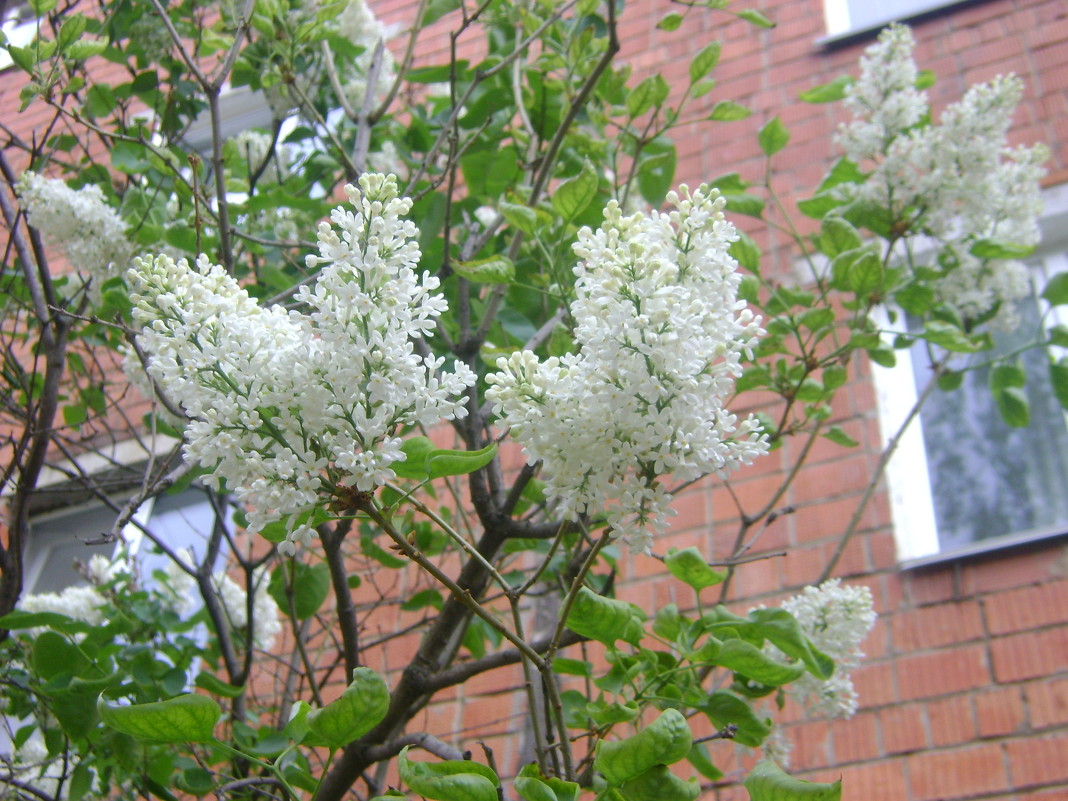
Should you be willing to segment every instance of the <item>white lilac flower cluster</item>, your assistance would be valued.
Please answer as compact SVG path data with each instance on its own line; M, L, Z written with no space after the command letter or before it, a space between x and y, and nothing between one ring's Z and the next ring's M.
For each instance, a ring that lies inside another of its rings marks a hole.
M415 224L403 218L411 209L411 199L399 197L395 177L370 173L345 189L354 211L339 206L318 230L319 254L306 257L309 269L321 268L315 285L302 287L295 296L306 312L260 307L233 278L202 255L195 266L163 256L152 261L138 260L128 275L136 320L144 327L137 340L148 357L148 372L163 392L187 413L185 459L211 470L208 480L227 487L249 510L249 530L258 531L271 522L285 520L288 539L279 549L292 554L298 541L308 543L315 534L307 519L339 485L367 493L396 476L390 465L405 458L396 431L404 425L430 425L467 414L461 397L476 380L469 368L457 361L451 373L441 371L444 359L417 355L411 339L431 336L437 317L448 308L435 277L415 272L420 255Z
M857 711L857 695L848 671L858 666L864 655L859 646L874 626L876 619L870 590L864 586L842 586L839 579L831 579L816 587L810 586L781 604L798 622L815 647L833 659L836 665L835 673L827 680L821 680L807 673L789 687L790 692L805 704L810 714L821 717L849 718Z
M277 636L282 630L279 607L268 592L268 576L264 567L253 574L253 621L252 644L254 648L269 652L273 647ZM175 613L183 618L199 606L199 598L196 580L173 561L168 561L163 570L163 581L158 591ZM225 571L214 571L210 579L230 626L237 631L248 625L248 608L246 592Z
M837 140L848 158L871 173L865 184L843 184L838 189L852 199L871 201L889 210L899 230L911 235L920 234L935 240L930 266L938 265L945 275L934 287L939 300L967 320L976 320L997 309L997 325L1011 329L1016 323L1014 304L1030 291L1026 267L1009 259L982 259L969 252L976 240L987 239L1028 247L1038 242L1039 184L1049 152L1043 145L1011 148L1005 140L1022 91L1022 82L1014 76L999 76L991 82L971 87L960 101L945 108L939 124L928 124L929 107L926 93L916 89L917 69L912 57L914 44L909 28L898 25L887 26L861 60L861 78L847 89L845 104L855 118L839 130Z
M27 170L15 186L30 225L40 232L46 244L61 251L74 269L80 271L90 283L91 298L98 301L101 284L127 269L135 248L125 235L126 226L119 216L107 203L99 186L90 185L74 190L60 179L48 178Z
M277 604L268 592L268 578L264 567L253 575L253 620L252 643L254 648L269 652L273 647L277 636L282 630L282 625ZM224 572L219 571L212 574L212 582L221 601L223 609L232 628L240 630L248 625L248 609L246 592Z
M67 617L93 625L99 625L105 621L105 611L110 602L94 586L70 586L58 593L42 593L25 595L19 600L18 608L26 612L33 613L48 612L61 614Z
M582 260L576 267L576 299L571 305L577 353L543 361L527 350L497 361L499 372L489 375L487 397L514 438L522 444L530 463L543 462L548 494L563 519L604 510L613 532L637 552L649 550L653 535L666 529L670 498L661 476L684 482L709 473L727 471L767 451L766 438L753 418L740 422L723 405L733 388L742 354L753 348L762 332L759 322L736 296L740 277L728 248L738 235L722 213L724 202L715 190L702 187L691 195L685 185L667 197L674 211L624 217L616 201L609 202L600 230L581 229L574 249Z

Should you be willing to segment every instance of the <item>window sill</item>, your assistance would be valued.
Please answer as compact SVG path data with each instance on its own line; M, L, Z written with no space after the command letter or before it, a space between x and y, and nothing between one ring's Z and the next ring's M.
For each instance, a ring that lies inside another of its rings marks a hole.
M978 541L969 545L922 557L913 558L900 562L898 566L902 571L938 566L1024 548L1031 545L1042 544L1068 536L1068 531L1061 527L1049 529L1040 529Z
M894 21L911 24L921 23L965 8L982 4L990 0L946 0L940 5L895 19L891 18L881 22L826 35L815 40L814 44L817 49L827 51L845 47L872 39L887 25Z

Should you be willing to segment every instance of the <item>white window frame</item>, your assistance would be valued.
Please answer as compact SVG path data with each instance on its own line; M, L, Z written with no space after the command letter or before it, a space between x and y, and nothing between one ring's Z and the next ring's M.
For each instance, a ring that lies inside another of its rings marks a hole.
M0 23L0 27L7 39L9 45L24 47L32 42L37 33L39 23L30 10L26 0L9 0L9 5L6 10L5 17ZM14 65L8 50L0 50L0 70L6 69ZM19 19L23 10L29 11L29 17L23 20Z
M967 2L970 0L915 0L917 7L912 10L901 13L888 13L885 19L859 24L853 22L851 18L850 5L859 2L870 3L874 0L824 0L824 13L827 35L819 41L825 43L841 38L845 38L868 32L874 32L894 21L901 22Z
M962 548L941 551L938 536L921 419L917 416L905 430L886 469L886 476L898 561L904 567L916 567L1010 547L1066 533L1060 530L1038 530L980 540ZM871 363L884 448L898 431L916 400L915 377L910 351L896 350L897 364L888 369ZM1068 183L1043 191L1044 214L1041 223L1043 242L1034 260L1041 263L1046 274L1068 270ZM887 329L886 311L880 326Z

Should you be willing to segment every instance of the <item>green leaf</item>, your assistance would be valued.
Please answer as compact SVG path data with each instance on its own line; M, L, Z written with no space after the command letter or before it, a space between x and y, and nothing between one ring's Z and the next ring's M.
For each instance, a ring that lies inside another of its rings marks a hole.
M1068 357L1064 357L1057 361L1051 361L1050 366L1050 376L1051 384L1054 394L1062 408L1068 410Z
M726 575L711 568L695 546L691 546L682 550L670 549L664 561L666 566L671 574L691 587L698 592L705 588L722 582Z
M621 785L618 790L626 801L696 801L701 791L701 785L697 779L683 780L673 774L666 765L657 765Z
M933 289L925 284L913 283L896 292L893 297L897 303L904 311L917 317L924 317L934 304L935 296Z
M779 608L765 608L752 610L747 617L755 624L754 631L760 636L766 639L788 656L802 661L812 675L822 680L829 679L835 670L835 663L831 658L814 647L802 630L796 619L786 610Z
M745 119L751 115L752 111L746 106L733 101L717 101L707 119L717 121L736 121Z
M460 8L462 4L462 0L430 0L422 21L422 28L428 27L441 18L451 12ZM436 79L428 82L436 82L449 80L449 72L447 66L445 69L445 77ZM409 76L409 80L413 80Z
M148 148L136 142L122 141L116 141L111 146L110 151L112 168L127 174L133 174L146 171L150 165Z
M431 479L449 476L468 474L476 471L488 464L495 458L497 451L497 444L492 444L479 450L474 451L441 449L432 450L426 456L426 472Z
M782 150L788 144L790 137L789 131L777 116L761 128L758 134L758 142L765 155L769 157Z
M772 761L762 761L756 765L744 782L744 786L749 793L750 801L841 801L841 780L831 783L816 783L793 778L784 772Z
M563 780L555 777L545 777L541 772L536 763L528 763L520 771L516 777L513 784L517 794L525 801L577 801L581 787L577 783Z
M17 609L0 618L0 628L11 631L43 627L50 628L67 634L86 633L93 629L90 625L81 621L75 620L63 614L52 612L28 612Z
M731 212L754 217L760 219L762 215L765 203L763 199L755 195L747 193L724 193L723 196L726 202L726 209Z
M844 365L838 364L831 364L824 368L822 374L823 385L830 390L836 389L844 385L848 379L848 370Z
M756 275L760 275L760 262L762 255L760 248L753 239L743 232L739 231L737 240L730 244L729 254L736 259L741 267Z
M553 194L551 200L553 208L564 220L569 222L585 210L596 197L599 183L597 174L589 160L585 160L580 173L562 182Z
M646 201L655 207L660 205L674 182L677 160L677 153L674 145L665 139L661 138L653 141L646 150L646 155L639 161L637 177L639 190Z
M795 680L805 673L805 666L801 663L784 664L772 658L748 641L735 638L722 641L710 636L700 651L703 659L766 685L776 687L781 686Z
M452 760L434 763L414 762L407 759L408 745L398 754L398 767L401 780L414 792L434 801L497 801L499 780L495 773L488 767L472 761L462 761Z
M865 248L857 259L852 262L848 269L847 278L850 289L859 297L865 297L882 289L885 281L886 272L882 261L876 253L869 249Z
M842 100L845 96L845 89L856 82L854 77L847 75L840 75L828 83L822 84L800 93L799 98L802 102L817 104Z
M970 246L969 252L978 258L986 260L994 259L999 260L1013 260L1025 258L1033 253L1035 247L1017 245L1010 243L987 239L979 239Z
M868 176L855 163L843 157L834 164L817 189L817 193L824 193L831 189L844 183L863 183Z
M1054 275L1047 284L1042 293L1042 298L1055 306L1068 304L1068 272L1061 272Z
M924 69L917 72L917 77L914 84L915 88L922 91L935 85L937 78L936 74L931 69Z
M67 801L80 801L91 790L94 778L94 772L90 766L83 761L75 767L71 775L66 794Z
M665 15L658 23L656 27L659 29L670 32L678 29L683 21L682 15L674 12L672 12Z
M820 251L827 257L832 259L845 252L861 247L863 243L860 234L854 226L842 217L835 215L830 215L823 219L819 236L817 241Z
M38 18L42 17L55 8L57 4L57 0L28 0L28 4L35 15Z
M832 442L841 446L850 448L857 447L859 443L851 437L839 426L833 426L822 435Z
M1012 387L1023 388L1026 383L1026 374L1022 367L1017 364L1001 364L996 366L990 371L989 380L989 385L991 390L996 392L1000 390Z
M33 74L36 61L33 53L30 48L10 45L6 49L14 64L25 72L32 75Z
M197 675L194 682L195 686L206 690L216 695L229 698L236 698L245 692L245 686L236 686L223 681L213 674L205 671L201 671Z
M440 611L443 606L443 600L441 594L437 590L427 589L414 594L401 605L401 609L405 611L417 611L428 606L430 606Z
M620 600L606 598L585 587L581 587L567 618L567 627L577 634L600 642L609 647L618 639L637 645L643 635L642 624L645 619L644 613L634 605Z
M633 119L662 104L670 92L670 88L665 79L660 75L656 74L642 81L631 91L626 100L626 106L629 117Z
M706 77L714 69L720 58L721 47L721 43L717 41L713 41L700 50L691 62L689 68L689 72L692 84Z
M86 29L87 22L86 17L82 14L76 13L64 20L57 37L58 46L61 52L65 52L68 47L79 39Z
M814 219L820 219L835 209L845 205L845 201L832 192L821 192L810 198L798 201L797 205L802 214Z
M434 449L432 441L424 436L413 436L403 442L401 449L406 455L406 460L395 462L390 466L399 477L420 480L427 478L426 465L427 458Z
M1048 330L1049 340L1049 344L1059 347L1068 347L1068 325L1059 324L1052 327Z
M943 391L952 391L957 389L963 384L964 376L964 371L948 371L943 373L938 377L937 382L938 388Z
M758 10L752 9L745 9L737 12L737 16L748 21L758 27L767 29L775 27L775 23Z
M1024 391L1017 387L1008 387L994 391L994 397L1002 418L1007 425L1020 428L1027 427L1030 421L1029 406L1028 399Z
M961 329L951 323L935 320L931 320L926 323L922 336L931 343L951 352L970 353L980 350L980 346L967 337Z
M892 368L897 364L896 355L892 349L886 346L878 346L867 349L868 357L875 363L885 368Z
M499 203L498 209L508 223L527 234L533 234L537 227L537 214L534 209L524 205L509 203L503 201Z
M737 726L734 738L739 744L751 747L759 747L770 733L772 728L770 719L759 717L748 701L726 690L717 690L699 707L719 730L731 725Z
M44 679L51 679L63 673L78 675L90 664L84 653L65 636L54 631L43 631L35 637L29 655L30 666Z
M714 765L710 759L707 747L702 743L694 743L687 757L688 761L694 766L703 777L712 781L718 781L724 777L723 772Z
M451 262L452 269L460 276L474 282L493 284L511 284L515 277L515 264L503 253L485 258L466 262L455 261Z
M385 716L389 706L390 694L384 679L374 670L364 667L354 668L352 681L339 698L320 709L312 709L307 713L306 722L310 733L328 747L339 748L355 740L375 727Z
M322 606L329 594L331 585L329 568L325 562L310 565L294 560L286 560L278 564L272 571L268 586L268 592L278 605L279 609L288 616L290 612L289 590L293 595L293 611L298 621L312 617ZM287 583L292 585L287 592Z
M594 768L601 772L608 784L618 786L656 766L672 764L686 757L691 749L692 735L685 718L678 710L670 708L663 711L657 719L634 736L621 741L611 742L602 740L597 743L595 750Z
M202 695L186 694L161 702L124 706L110 704L101 695L97 703L98 712L105 725L114 730L145 742L177 743L186 742L212 742L214 727L221 714L220 706L212 699Z

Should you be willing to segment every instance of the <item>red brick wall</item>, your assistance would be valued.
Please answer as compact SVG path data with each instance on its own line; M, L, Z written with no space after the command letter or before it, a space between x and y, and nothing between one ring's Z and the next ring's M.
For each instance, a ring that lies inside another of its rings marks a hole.
M869 657L855 675L862 704L850 722L791 725L794 771L815 779L845 778L845 798L927 801L938 799L1068 799L1068 551L1063 540L907 572L897 568L888 501L881 493L867 512L836 573L872 589L880 619L866 646ZM723 13L692 11L682 29L668 35L653 26L666 11L679 9L664 0L628 0L623 26L624 54L637 68L662 68L670 76L686 74L690 54L717 37L724 43L716 90L691 109L698 117L720 99L749 104L755 114L743 122L692 125L678 130L679 179L694 183L734 170L755 181L764 170L754 133L767 120L778 114L793 133L789 147L776 158L775 186L789 201L816 184L834 155L830 135L839 119L832 107L799 104L798 92L852 70L866 42L822 50L815 42L824 32L821 0L737 0L737 6L757 6L779 25L765 32ZM919 64L937 71L940 81L930 92L939 109L960 96L967 85L1010 70L1021 75L1028 86L1011 134L1014 142L1046 141L1052 148L1049 183L1068 182L1068 4L1063 0L993 0L942 13L914 26ZM739 573L730 596L742 605L773 600L817 576L854 510L881 445L869 372L862 363L853 368L851 385L836 404L837 422L861 443L859 449L819 448L786 499L797 511L781 518L762 535L755 552L788 551L788 556L756 562ZM519 673L487 676L487 685L456 690L457 705L436 705L425 712L429 731L506 732L519 727L515 697L497 694L520 683ZM716 484L682 496L675 532L662 546L695 544L719 558L728 552L739 517L730 497ZM641 556L626 563L620 594L651 609L677 599L655 560ZM760 505L793 457L789 444L739 477L734 490L748 510ZM389 22L411 20L415 0L371 0L372 8ZM761 240L777 264L790 264L790 253L776 237L748 219L741 224ZM489 738L503 767L515 758L515 742ZM446 42L441 36L419 48L421 62L431 62ZM8 83L0 98L9 113L17 106L17 87ZM718 799L746 798L738 788L723 788Z

